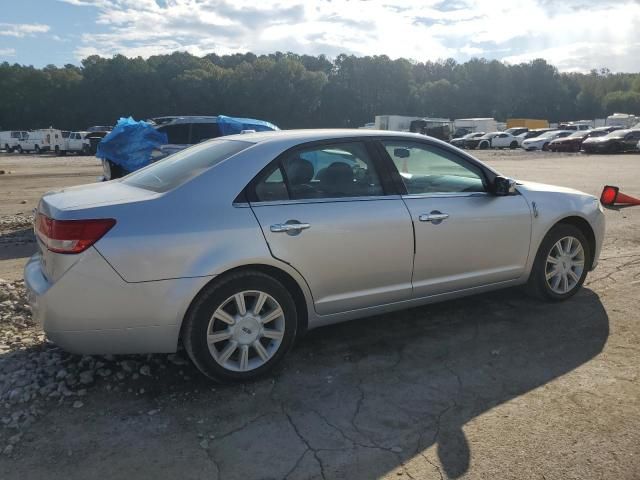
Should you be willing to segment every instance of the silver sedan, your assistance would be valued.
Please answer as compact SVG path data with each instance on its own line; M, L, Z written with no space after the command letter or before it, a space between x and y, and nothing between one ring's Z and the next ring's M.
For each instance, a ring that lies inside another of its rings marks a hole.
M423 135L357 130L312 130L270 132L231 136L198 144L119 180L47 193L38 204L35 227L40 251L25 266L25 278L34 313L50 339L69 351L85 354L175 352L180 341L197 367L208 377L223 382L246 381L273 369L303 332L323 325L521 284L538 297L551 301L564 300L575 294L597 262L604 234L604 214L597 198L574 190L508 179L461 150Z

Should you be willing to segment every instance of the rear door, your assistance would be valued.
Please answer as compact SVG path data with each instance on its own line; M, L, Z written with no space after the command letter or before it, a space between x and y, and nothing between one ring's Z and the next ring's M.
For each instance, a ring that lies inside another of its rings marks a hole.
M411 214L415 231L416 249L413 276L414 297L418 298L477 287L519 278L524 273L529 251L531 228L531 214L528 204L521 195L499 196L488 193L486 176L481 167L456 153L432 144L403 140L382 140L384 148L400 175L399 180L407 191L403 198Z
M379 162L369 144L359 141L335 141L300 148L285 154L271 164L255 181L248 193L251 206L259 222L273 256L291 265L305 278L311 290L316 310L321 315L341 312L406 300L411 297L411 275L413 259L413 236L411 219L400 196L392 194L388 181L380 171Z

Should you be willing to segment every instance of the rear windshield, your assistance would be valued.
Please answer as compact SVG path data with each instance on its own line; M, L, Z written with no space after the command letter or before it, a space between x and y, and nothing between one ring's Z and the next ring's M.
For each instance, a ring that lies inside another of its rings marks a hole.
M181 151L148 166L123 178L122 183L158 192L166 192L179 186L217 164L254 144L249 142L233 140L215 140L199 144Z

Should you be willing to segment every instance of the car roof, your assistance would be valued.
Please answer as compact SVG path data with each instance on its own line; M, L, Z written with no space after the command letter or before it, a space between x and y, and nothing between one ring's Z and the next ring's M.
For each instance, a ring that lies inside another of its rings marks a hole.
M409 139L426 139L425 135L415 133L395 131L366 129L302 129L298 130L284 130L244 133L225 137L254 143L280 143L284 142L299 143L336 139L347 138L388 137L405 137ZM427 137L432 140L436 140L431 137Z

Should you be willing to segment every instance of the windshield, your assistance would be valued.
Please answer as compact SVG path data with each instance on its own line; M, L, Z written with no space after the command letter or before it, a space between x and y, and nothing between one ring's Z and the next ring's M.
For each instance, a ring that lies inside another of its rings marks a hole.
M537 139L542 139L554 137L560 134L560 132L558 131L549 131L551 132L546 132L534 138Z
M482 137L485 134L483 133L479 133L473 132L475 133L471 133L464 136L463 139L470 139Z
M493 132L495 133L488 133L484 135L481 137L479 138L486 139L490 139L499 134L497 133Z
M590 132L582 130L584 131L578 131L573 133L566 138L581 138L587 135Z
M204 142L180 151L127 176L121 181L125 184L158 192L166 192L181 185L217 164L254 144L249 142L233 140L214 140L212 141Z
M603 138L622 138L626 136L626 134L630 132L632 130L616 130L614 131L609 133Z

